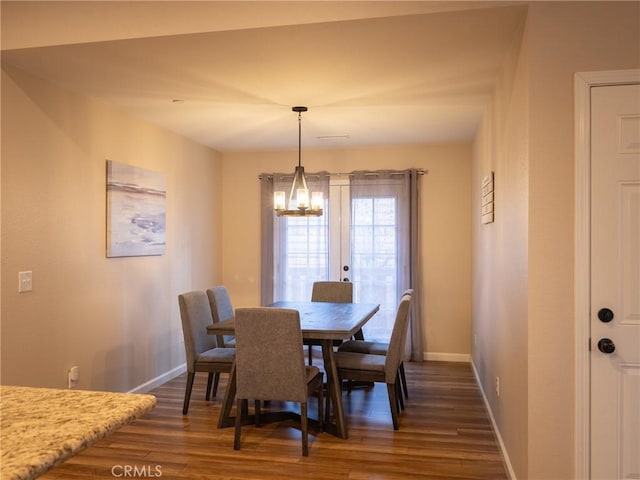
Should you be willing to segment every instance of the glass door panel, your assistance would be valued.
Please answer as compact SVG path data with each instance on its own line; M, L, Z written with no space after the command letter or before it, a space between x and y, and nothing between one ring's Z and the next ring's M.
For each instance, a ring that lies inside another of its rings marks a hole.
M363 329L366 340L388 342L395 317L398 279L397 230L396 198L390 197L361 197L352 199L351 246L352 278L357 301L364 303L380 303L380 310Z

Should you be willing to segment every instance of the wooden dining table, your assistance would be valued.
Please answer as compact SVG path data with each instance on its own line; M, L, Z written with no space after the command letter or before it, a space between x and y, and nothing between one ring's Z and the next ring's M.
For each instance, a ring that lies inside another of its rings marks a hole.
M269 307L294 309L299 311L303 339L318 340L321 344L325 372L327 376L327 389L333 408L333 418L325 424L325 431L344 439L348 438L348 431L342 401L342 396L335 363L333 345L335 340L347 340L357 333L379 310L379 304L350 303L308 302L296 302L280 301L273 304ZM234 426L235 418L231 414L236 392L234 363L231 370L218 423L218 428ZM234 335L235 325L233 318L207 326L208 333L212 335Z

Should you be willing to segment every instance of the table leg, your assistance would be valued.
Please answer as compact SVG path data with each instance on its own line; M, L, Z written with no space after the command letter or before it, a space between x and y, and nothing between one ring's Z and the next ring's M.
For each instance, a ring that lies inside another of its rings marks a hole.
M334 412L335 426L330 424L325 426L325 429L331 431L334 426L336 435L341 438L347 439L348 435L342 402L342 397L341 388L339 384L336 366L334 361L333 348L333 340L322 340L322 348L324 364L324 368L327 375L327 393L330 397Z
M222 407L219 415L218 428L230 427L235 425L235 418L231 417L231 412L236 394L236 368L234 360L230 372L227 387L225 390L225 394Z

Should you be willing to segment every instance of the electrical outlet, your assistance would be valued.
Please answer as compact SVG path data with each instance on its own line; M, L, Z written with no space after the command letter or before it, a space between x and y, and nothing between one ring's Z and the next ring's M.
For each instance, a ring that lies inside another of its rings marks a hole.
M20 293L32 291L33 287L32 280L32 271L24 271L19 273L19 281L18 292Z
M68 374L68 388L70 389L74 388L79 380L79 367L77 366L73 366L69 369Z
M495 386L496 396L499 397L500 395L500 377L498 376L496 376L495 381Z

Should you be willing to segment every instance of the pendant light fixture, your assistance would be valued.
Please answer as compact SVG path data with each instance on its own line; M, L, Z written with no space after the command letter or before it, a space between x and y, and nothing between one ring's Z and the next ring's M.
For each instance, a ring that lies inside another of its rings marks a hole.
M298 113L298 129L299 133L298 152L298 166L296 167L288 198L287 199L285 191L274 191L274 210L278 216L320 216L324 213L322 209L323 203L323 192L309 192L306 177L304 172L304 168L301 164L301 113L309 110L304 106L294 106L291 110Z

